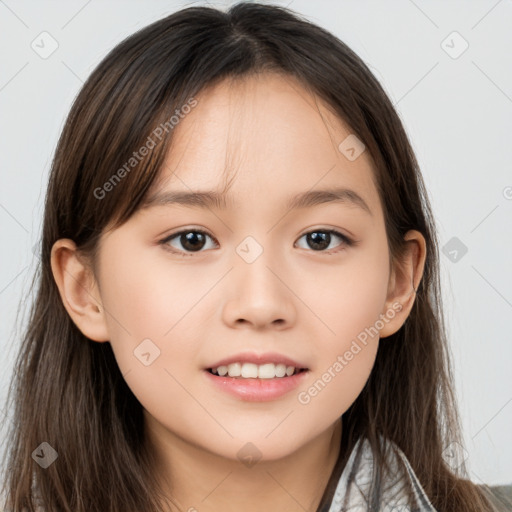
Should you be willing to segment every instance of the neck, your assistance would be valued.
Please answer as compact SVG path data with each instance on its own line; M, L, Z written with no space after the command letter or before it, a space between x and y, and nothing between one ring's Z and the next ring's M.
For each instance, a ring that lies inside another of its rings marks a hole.
M316 512L338 457L341 437L341 417L332 426L295 452L276 460L260 460L253 465L244 465L238 460L228 459L191 444L167 431L162 436L164 427L148 421L148 440L157 453L158 467L158 478L167 496L165 503L172 511L202 512L235 511L254 512L264 510L286 512Z

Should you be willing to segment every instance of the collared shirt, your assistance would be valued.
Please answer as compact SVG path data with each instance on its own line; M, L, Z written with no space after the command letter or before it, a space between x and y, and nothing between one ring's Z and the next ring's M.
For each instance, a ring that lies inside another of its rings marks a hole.
M395 512L436 512L420 483L404 453L392 442L387 440L385 453L390 470L384 469L380 479L374 471L374 456L368 439L360 438L355 445L339 479L330 507L326 507L322 512Z

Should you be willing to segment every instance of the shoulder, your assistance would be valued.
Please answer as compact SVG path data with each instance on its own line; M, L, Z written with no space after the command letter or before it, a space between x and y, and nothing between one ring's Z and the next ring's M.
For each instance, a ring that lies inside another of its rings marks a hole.
M436 512L402 450L393 442L382 437L380 440L386 463L380 472L371 445L368 439L364 438L359 439L353 449L340 477L329 512L346 512L360 510L377 510L385 512L407 510L413 510L419 512Z

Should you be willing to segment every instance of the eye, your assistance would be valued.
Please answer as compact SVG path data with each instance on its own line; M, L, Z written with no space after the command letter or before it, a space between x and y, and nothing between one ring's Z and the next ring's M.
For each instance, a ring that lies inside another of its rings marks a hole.
M171 235L160 242L164 247L166 249L181 256L192 256L192 254L187 254L187 252L200 252L204 245L207 237L213 240L213 237L203 230L195 229L188 229ZM173 249L169 242L173 241L177 238L176 242L182 246L185 251L178 249L177 250ZM216 241L214 247L218 246Z
M317 252L336 252L343 250L344 246L348 247L354 244L353 240L335 230L327 230L317 229L304 234L301 238L306 237L307 244ZM342 240L341 249L333 251L324 251L331 243L332 239L332 235Z
M194 252L200 252L205 247L208 238L214 240L213 247L218 247L218 242L209 234L205 231L200 229L188 229L173 234L160 241L164 248L169 251L180 256L192 256ZM352 246L356 243L346 236L335 230L329 229L324 230L318 229L304 234L301 239L305 237L309 246L316 252L338 252L346 247ZM331 244L333 235L342 240L341 248L334 251L325 251ZM175 242L182 246L177 248L169 242Z

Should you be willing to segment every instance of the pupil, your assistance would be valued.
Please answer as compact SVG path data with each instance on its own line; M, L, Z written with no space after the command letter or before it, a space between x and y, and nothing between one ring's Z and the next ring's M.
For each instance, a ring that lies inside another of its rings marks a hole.
M202 233L194 232L190 232L185 235L181 236L182 240L181 240L183 247L189 250L193 251L201 249L202 246L201 243L204 243L204 236ZM200 239L199 248L196 242L198 237Z
M322 232L314 232L309 234L308 235L308 240L312 242L312 248L317 248L324 249L329 246L330 240L330 233Z

